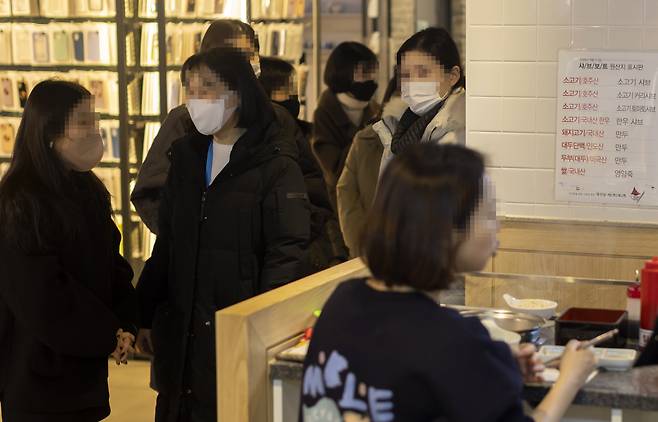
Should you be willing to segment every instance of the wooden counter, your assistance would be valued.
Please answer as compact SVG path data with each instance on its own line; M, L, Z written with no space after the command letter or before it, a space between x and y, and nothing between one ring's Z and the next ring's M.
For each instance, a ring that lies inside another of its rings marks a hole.
M268 380L268 362L274 355L292 345L303 331L313 323L313 310L322 308L326 300L340 282L351 278L367 276L368 272L361 260L356 259L256 297L220 311L216 315L218 410L218 420L222 422L267 422L271 406L270 384Z

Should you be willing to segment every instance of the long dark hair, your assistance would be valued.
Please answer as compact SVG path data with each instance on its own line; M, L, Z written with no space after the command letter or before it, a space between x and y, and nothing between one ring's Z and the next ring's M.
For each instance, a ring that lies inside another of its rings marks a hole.
M455 229L466 230L483 194L484 159L479 153L465 147L454 145L437 145L429 142L410 146L394 158L385 170L364 229L361 253L374 277L391 285L405 285L420 290L428 291L446 289L454 279L456 251L453 233Z
M430 55L440 62L445 71L449 72L453 67L457 66L460 70L460 78L454 87L461 87L465 88L466 82L463 68L458 47L448 31L443 28L431 27L418 32L405 41L399 49L397 53L397 66L401 67L402 58L405 53L412 51L418 51L426 53Z
M4 239L23 249L45 249L53 247L53 242L67 239L74 235L80 222L77 213L81 208L98 207L98 210L109 215L111 211L109 193L100 180L91 172L80 173L67 169L52 147L53 142L65 133L65 126L73 109L83 100L91 98L91 93L83 87L74 83L55 80L46 80L36 85L28 98L17 134L10 167L0 183L0 231ZM81 191L85 197L75 199ZM80 199L87 200L81 205Z

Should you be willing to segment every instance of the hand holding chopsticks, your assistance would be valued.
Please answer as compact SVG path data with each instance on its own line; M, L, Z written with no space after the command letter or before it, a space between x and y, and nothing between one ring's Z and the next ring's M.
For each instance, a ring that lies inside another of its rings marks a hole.
M588 341L581 342L578 346L577 350L587 349L585 348L593 347L599 344L609 340L616 336L620 331L617 329L613 329L594 338ZM545 362L545 367L559 367L564 354L557 357L551 359Z

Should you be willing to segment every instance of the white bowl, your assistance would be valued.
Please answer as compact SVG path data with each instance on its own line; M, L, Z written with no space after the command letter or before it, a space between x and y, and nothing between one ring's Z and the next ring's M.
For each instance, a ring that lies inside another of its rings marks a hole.
M541 299L516 299L513 304L509 302L508 306L514 311L524 313L535 315L545 319L549 319L554 316L558 305L557 302Z

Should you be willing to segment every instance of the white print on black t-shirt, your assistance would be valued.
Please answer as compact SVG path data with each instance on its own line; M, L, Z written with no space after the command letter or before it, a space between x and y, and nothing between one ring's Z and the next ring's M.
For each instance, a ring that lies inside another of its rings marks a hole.
M320 352L318 356L319 365L310 365L306 368L303 379L303 396L306 398L319 399L314 406L303 406L303 422L355 421L368 422L388 422L394 420L393 405L393 392L385 389L380 389L361 383L357 385L357 379L355 374L348 371L349 364L346 358L341 355L336 351L332 351L325 365L325 352ZM337 401L327 396L330 390L338 389ZM346 373L344 380L341 374Z

